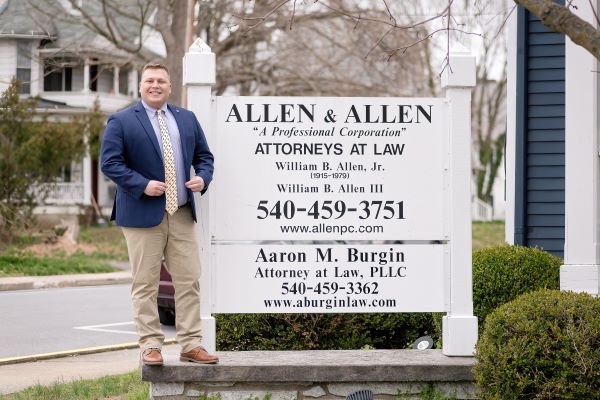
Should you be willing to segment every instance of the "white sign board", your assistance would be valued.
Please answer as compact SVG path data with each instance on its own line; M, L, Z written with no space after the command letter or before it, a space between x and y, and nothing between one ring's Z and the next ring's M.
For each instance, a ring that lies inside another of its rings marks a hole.
M217 97L216 102L215 183L211 189L218 200L214 205L217 223L211 231L214 241L259 240L440 240L448 238L444 231L444 171L447 106L441 98L333 98L285 97Z
M336 312L426 312L445 311L445 286L448 272L443 269L444 250L447 245L422 244L400 245L304 245L217 244L212 247L215 254L216 267L213 313L285 313Z
M208 195L198 203L201 214L199 230L201 247L211 252L203 252L203 272L200 280L203 344L211 351L215 351L216 325L211 313L298 312L392 312L447 311L442 324L444 355L473 356L477 335L477 318L473 316L472 293L470 204L471 198L471 143L470 92L475 83L475 58L463 50L449 53L441 84L446 91L445 98L218 97L210 100L215 77L215 55L205 47L193 46L184 58L184 76L190 107L207 128L207 136L215 157L215 176ZM339 244L322 243L336 240Z

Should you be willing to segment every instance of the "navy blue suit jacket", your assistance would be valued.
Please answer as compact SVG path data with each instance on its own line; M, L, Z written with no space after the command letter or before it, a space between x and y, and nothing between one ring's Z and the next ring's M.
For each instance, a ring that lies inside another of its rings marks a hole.
M101 148L101 171L118 185L111 218L119 225L125 227L152 227L160 224L164 216L166 200L165 196L147 196L144 192L149 180L165 181L164 165L159 144L151 123L141 102L138 104L110 116L103 138ZM186 182L190 179L190 167L193 166L196 174L204 179L205 185L202 195L212 180L214 159L200 125L192 112L183 108L168 104L168 108L175 118L180 134ZM191 203L194 222L196 218L193 192L187 188Z

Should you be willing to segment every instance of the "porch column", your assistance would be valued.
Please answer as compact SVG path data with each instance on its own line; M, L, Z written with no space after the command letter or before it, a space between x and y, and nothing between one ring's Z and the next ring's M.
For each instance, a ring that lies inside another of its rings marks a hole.
M89 94L90 78L90 63L89 58L85 58L84 62L83 83L83 87L82 92L87 94L88 92Z
M118 95L119 93L119 81L120 67L116 65L113 65L113 91L115 95Z
M86 150L84 155L81 161L82 165L82 195L81 204L85 206L91 206L92 184L92 159L89 150L87 150L89 141L89 132L85 131L83 134L84 142L86 146Z
M566 86L565 101L565 249L565 262L560 271L560 289L600 295L600 197L599 126L599 93L600 89L598 72L600 64L589 52L574 43L567 37L565 41L566 60L565 73ZM598 24L589 3L583 2L572 12L598 28Z
M133 97L134 98L138 98L139 96L138 81L138 72L135 66L132 66L131 69L128 74L128 86L127 93L128 95Z
M31 89L30 93L32 97L38 96L43 88L43 71L41 71L43 65L43 61L40 57L39 52L37 45L32 47L31 68Z
M81 162L83 167L82 170L83 198L81 199L81 203L87 206L91 205L92 185L92 171L91 166L92 160L88 151L87 150ZM87 143L87 132L85 138Z

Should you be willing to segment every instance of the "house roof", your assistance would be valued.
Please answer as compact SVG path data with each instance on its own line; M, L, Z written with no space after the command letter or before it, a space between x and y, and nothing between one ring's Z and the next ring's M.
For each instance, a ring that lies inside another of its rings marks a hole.
M0 0L0 37L12 37L33 38L53 38L56 34L50 15L44 13L29 7L28 0Z
M70 7L68 2L63 0L0 0L0 38L4 36L36 39L45 38L52 40L44 45L43 52L58 55L65 54L75 54L85 56L101 56L102 61L112 60L119 61L136 61L136 56L125 50L119 48L112 42L96 32ZM137 30L140 27L133 23L131 18L113 13L111 20L115 22L111 27L121 39L120 43L134 43L138 35ZM93 19L95 24L102 27L106 24L99 2L90 1L84 3L85 10ZM136 2L132 0L119 0L124 14L135 14L137 10L131 8ZM160 57L154 52L144 47L139 53L146 58L155 58Z

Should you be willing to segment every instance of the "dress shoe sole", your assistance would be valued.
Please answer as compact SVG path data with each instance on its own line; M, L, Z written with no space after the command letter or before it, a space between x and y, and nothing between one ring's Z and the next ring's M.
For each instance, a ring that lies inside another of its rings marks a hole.
M192 358L184 357L180 357L180 361L186 362L184 361L191 362L201 364L216 364L220 361L218 359L216 360L212 360L202 361L196 360Z
M147 361L143 361L142 359L142 364L149 366L162 366L163 364L163 362L159 361L153 361L155 362Z

